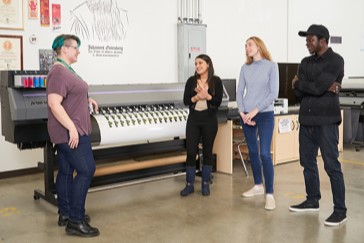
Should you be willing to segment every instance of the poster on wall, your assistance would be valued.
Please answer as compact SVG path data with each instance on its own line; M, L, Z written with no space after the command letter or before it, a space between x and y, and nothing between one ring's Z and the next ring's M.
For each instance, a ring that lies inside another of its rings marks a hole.
M59 4L52 4L52 30L55 32L60 32L61 30L61 5Z
M0 29L23 29L23 1L21 0L0 0Z
M38 0L28 0L28 19L34 20L38 19L38 13L37 9L38 5Z
M50 26L50 19L49 4L49 0L40 0L40 22L41 26L46 27Z
M21 36L0 35L0 70L22 70L23 68L22 44L22 36Z
M93 57L98 58L96 57L118 58L123 54L123 44L127 34L127 30L129 26L128 14L127 10L118 5L118 1L106 1L74 0L74 9L71 9L71 16L70 23L71 27L70 32L80 37L83 43L86 43L88 54Z
M51 49L40 49L39 52L39 70L44 70L49 71L52 66L56 60L56 56L55 52Z

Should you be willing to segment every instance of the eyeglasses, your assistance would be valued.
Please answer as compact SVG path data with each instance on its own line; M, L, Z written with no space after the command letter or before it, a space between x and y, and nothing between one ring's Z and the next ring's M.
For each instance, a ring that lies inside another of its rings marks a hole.
M75 46L70 45L65 47L72 47L74 50L79 51L79 48Z

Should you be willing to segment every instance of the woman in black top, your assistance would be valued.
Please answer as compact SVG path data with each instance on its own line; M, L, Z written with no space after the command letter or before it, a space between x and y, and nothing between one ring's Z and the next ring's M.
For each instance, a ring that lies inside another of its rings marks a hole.
M204 54L201 54L195 58L195 75L190 77L186 82L184 94L184 104L189 106L189 114L186 127L186 147L187 151L186 168L186 186L180 193L181 196L186 196L194 192L194 183L196 167L196 156L198 152L198 145L201 139L203 147L202 185L202 195L207 196L210 194L209 186L212 167L213 157L212 151L214 142L218 129L217 112L222 100L223 92L222 80L217 76L214 75L214 71L213 64L210 57Z

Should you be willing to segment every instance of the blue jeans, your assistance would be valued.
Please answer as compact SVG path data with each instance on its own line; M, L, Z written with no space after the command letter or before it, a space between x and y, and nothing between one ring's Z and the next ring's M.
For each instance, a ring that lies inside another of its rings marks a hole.
M334 211L341 213L346 213L347 210L345 204L345 187L343 175L340 162L338 160L339 153L338 150L338 124L329 124L331 125L315 126L306 126L300 125L299 138L300 164L304 169L303 171L305 182L307 196L307 200L313 202L317 202L321 199L319 175L316 156L317 157L319 147L324 163L324 168L330 179L334 205Z
M77 149L71 149L67 143L56 145L57 151L57 157L59 169L56 180L56 187L58 207L60 215L68 216L71 221L80 221L84 220L85 214L85 202L87 193L96 168L89 137L85 135L86 136L79 136L79 143ZM76 171L78 175L73 176L74 171Z
M262 173L262 168L263 170L264 178L266 190L266 193L273 193L274 170L273 165L271 154L271 143L273 134L274 126L274 112L263 112L256 115L253 120L255 121L256 125L252 126L244 124L241 119L244 134L248 147L252 170L255 184L263 184ZM258 136L259 138L259 146L258 143Z

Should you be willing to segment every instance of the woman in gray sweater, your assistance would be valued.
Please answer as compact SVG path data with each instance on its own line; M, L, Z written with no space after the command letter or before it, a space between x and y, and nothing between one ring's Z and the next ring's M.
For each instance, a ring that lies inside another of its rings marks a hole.
M273 62L271 56L264 43L260 38L254 36L247 39L245 47L246 49L246 63L242 66L240 74L237 92L237 102L244 134L248 147L254 179L254 187L242 194L243 197L252 197L266 193L266 197L265 210L274 210L276 206L273 194L274 171L270 149L274 126L274 100L278 97L279 85L279 80L278 67L277 63ZM262 172L263 171L265 187L266 187L264 192Z

